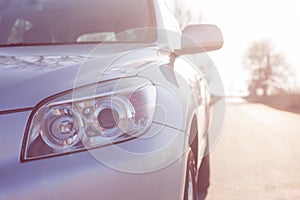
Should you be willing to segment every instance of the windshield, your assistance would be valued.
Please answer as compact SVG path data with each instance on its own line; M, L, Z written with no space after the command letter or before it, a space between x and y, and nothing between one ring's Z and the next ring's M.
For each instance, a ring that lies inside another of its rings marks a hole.
M140 31L134 31L135 28L154 27L151 5L149 0L0 0L0 45L23 45L46 44L76 43L99 42L105 41L110 42L150 42L155 39L153 34L147 33L147 29L140 29Z

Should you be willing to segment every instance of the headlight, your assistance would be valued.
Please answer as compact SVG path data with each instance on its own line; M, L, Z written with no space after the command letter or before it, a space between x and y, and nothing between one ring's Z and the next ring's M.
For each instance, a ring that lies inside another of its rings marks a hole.
M81 88L56 96L45 102L36 109L31 118L24 139L24 143L21 154L22 160L29 160L65 154L103 146L125 141L136 138L147 131L151 124L154 113L156 101L156 88L152 83L145 79L134 77L136 78L128 78L100 83L96 85Z

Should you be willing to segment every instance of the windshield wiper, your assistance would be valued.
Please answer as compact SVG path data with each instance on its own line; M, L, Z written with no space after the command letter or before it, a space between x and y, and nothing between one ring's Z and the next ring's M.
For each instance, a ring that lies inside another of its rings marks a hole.
M130 42L126 42L120 41L121 42L101 41L89 41L87 42L61 42L39 43L28 43L22 42L18 43L0 44L0 47L14 47L31 46L43 46L66 45L72 45L89 44L98 44L102 43L107 44L118 44L122 43L131 44L141 44L139 43ZM142 44L144 44L144 43L140 43Z
M55 42L45 43L47 42L43 43L27 43L23 42L17 43L1 44L0 43L0 47L14 47L31 46L36 46L53 45L68 45L85 44L96 44L103 43L103 41L94 41L90 42ZM109 42L104 42L107 43Z
M20 43L14 43L4 44L0 44L0 47L13 47L28 46L34 46L47 45L51 45L56 43L26 43L22 42Z

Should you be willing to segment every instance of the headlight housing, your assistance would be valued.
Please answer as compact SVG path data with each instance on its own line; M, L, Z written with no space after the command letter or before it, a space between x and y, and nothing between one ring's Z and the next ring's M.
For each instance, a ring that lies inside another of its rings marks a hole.
M22 161L37 159L65 154L103 146L126 141L138 137L147 131L151 125L155 109L156 99L156 87L149 81L142 78L135 77L133 78L127 78L99 83L95 85L79 88L56 96L44 102L33 112L29 121L25 135L21 156Z

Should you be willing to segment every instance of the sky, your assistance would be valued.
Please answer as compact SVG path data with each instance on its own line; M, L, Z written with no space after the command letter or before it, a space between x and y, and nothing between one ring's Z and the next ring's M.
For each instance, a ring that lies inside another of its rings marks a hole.
M269 40L272 44L277 52L283 54L286 59L287 64L291 66L297 75L294 81L289 81L300 86L300 61L298 58L300 43L300 0L251 0L246 1L236 0L187 0L182 2L187 6L191 6L193 13L196 14L201 13L201 23L210 23L218 25L222 31L224 39L224 45L222 49L215 52L209 53L218 69L223 81L227 93L245 90L246 86L245 81L249 75L243 68L242 63L243 59L250 44L254 41L265 39Z

